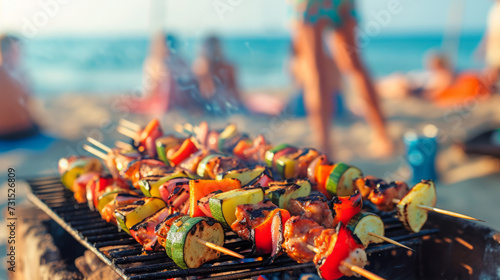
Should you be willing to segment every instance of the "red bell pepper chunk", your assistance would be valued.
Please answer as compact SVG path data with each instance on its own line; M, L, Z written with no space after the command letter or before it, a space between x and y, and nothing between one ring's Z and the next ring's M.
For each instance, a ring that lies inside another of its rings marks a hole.
M253 229L253 235L256 253L263 254L267 254L272 253L273 249L273 233L272 229L274 216L280 213L281 217L281 225L283 226L290 217L290 213L287 210L278 208L271 211L268 216L263 223Z
M358 248L363 248L362 245L357 243L353 237L351 232L347 229L345 227L341 227L337 234L337 239L333 249L326 258L322 260L322 263L318 267L318 272L321 277L326 280L335 280L345 275L339 270L340 263L345 260L349 255L352 251Z
M362 204L362 196L360 192L356 191L355 195L347 196L335 196L332 200L333 204L334 216L334 223L335 225L341 222L346 225L352 217L361 212Z
M167 155L169 160L175 166L179 164L184 160L186 159L194 153L198 151L198 149L192 140L188 138L182 144L177 151L170 155Z

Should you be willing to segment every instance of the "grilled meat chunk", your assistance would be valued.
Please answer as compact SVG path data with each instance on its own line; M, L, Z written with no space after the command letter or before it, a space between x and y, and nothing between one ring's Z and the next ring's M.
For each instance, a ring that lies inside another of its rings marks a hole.
M250 234L251 230L261 224L268 216L271 211L278 207L269 200L265 200L256 204L248 204L238 205L235 213L236 217L236 221L231 225L232 230L238 234L241 238L246 240L250 240Z
M400 199L404 197L409 191L408 185L404 182L400 181L392 182L388 184L382 181L377 184L377 186L370 194L368 198L372 203L376 205L379 210L384 211L391 211L395 209L396 205L393 201L393 199Z
M320 195L312 195L314 196L300 197L295 199L291 199L289 205L289 209L291 216L299 216L310 219L327 228L333 228L334 224L333 221L334 221L332 212L325 197Z
M315 246L315 241L321 234L324 228L314 221L310 219L304 218L297 216L292 216L285 224L284 236L285 240L282 246L291 258L300 263L305 263L313 261L315 253L308 248L307 245Z

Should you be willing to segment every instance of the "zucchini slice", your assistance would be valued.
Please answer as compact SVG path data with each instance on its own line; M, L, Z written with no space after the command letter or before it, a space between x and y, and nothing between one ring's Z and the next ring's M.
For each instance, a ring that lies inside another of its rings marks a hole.
M218 174L216 178L217 180L221 180L225 178L234 178L240 180L242 188L243 187L248 185L252 185L259 180L262 176L267 175L272 178L269 168L264 167L260 166L255 167L257 168L251 169L246 168L237 170L232 170L224 174Z
M427 220L428 211L420 208L417 205L421 205L434 207L437 199L435 185L432 180L423 180L414 186L400 201L397 205L397 216L407 229L418 233Z
M248 204L254 204L264 200L264 192L262 188L256 188L254 189L237 189L217 194L210 198L209 201L210 211L215 219L224 225L230 227L235 220L236 222L236 217L235 213L237 205Z
M356 214L348 223L347 227L362 243L365 248L372 243L380 243L385 242L377 237L372 236L367 233L371 232L383 236L385 233L384 224L379 216L368 212L365 212Z
M195 217L188 220L174 233L172 247L172 259L181 269L194 268L199 267L206 262L219 258L221 253L204 245L199 243L198 239L216 244L220 246L224 246L224 230L221 224L212 218L204 217Z
M172 245L175 238L175 235L178 230L186 221L190 219L190 217L188 216L182 216L178 218L172 223L172 224L169 231L168 230L167 237L165 243L165 249L168 256L168 257L172 259Z
M275 182L271 183L269 187L265 192L265 197L270 200L276 205L280 208L285 209L289 209L289 205L290 199L296 199L294 198L309 196L311 192L311 185L309 181L305 180L298 180L294 182Z
M363 177L361 170L356 167L350 166L341 162L337 164L336 163L326 182L326 190L333 196L349 196L353 194L356 189L355 180Z

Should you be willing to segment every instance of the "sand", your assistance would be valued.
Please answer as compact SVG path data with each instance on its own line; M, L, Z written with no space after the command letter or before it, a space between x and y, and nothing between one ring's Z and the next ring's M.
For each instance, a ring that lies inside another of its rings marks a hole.
M409 129L418 129L426 124L432 123L440 129L439 153L437 157L437 166L441 180L437 181L438 199L437 206L470 215L487 221L487 225L500 230L500 207L496 199L500 199L500 160L484 156L472 156L464 154L456 144L488 128L500 127L500 96L494 96L486 101L474 101L465 106L443 109L418 99L392 100L384 100L383 106L388 118L389 132L396 143L397 151L393 157L386 159L371 158L367 149L370 138L370 130L362 119L353 114L336 120L331 132L334 140L336 160L350 163L361 168L365 174L393 180L407 180L409 175L401 136ZM16 150L0 155L0 178L6 178L7 167L14 167L18 178L25 178L55 174L58 158L76 153L81 154L87 153L81 148L86 136L91 136L111 146L115 140L127 140L115 131L118 119L123 118L142 124L147 123L152 116L136 115L115 109L120 106L115 97L103 97L95 95L74 93L64 95L53 99L38 101L36 105L36 115L46 132L57 139L46 149L42 151ZM246 131L251 135L262 133L273 143L285 142L299 146L316 146L306 119L292 117L286 114L274 117L235 115L228 117L207 116L200 113L190 113L170 112L160 117L164 129L171 133L174 124L188 122L196 123L202 120L209 120L211 127L220 128L230 122L236 123L241 130ZM1 196L0 204L5 205L5 196ZM26 190L19 190L19 196L25 195ZM1 192L6 194L6 187L3 183Z

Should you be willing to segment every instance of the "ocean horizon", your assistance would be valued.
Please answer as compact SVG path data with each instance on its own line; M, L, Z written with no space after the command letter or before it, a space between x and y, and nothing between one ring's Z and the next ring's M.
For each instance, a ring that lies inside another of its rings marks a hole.
M81 92L103 94L130 92L141 85L143 61L147 55L149 47L149 38L145 36L113 37L94 36L96 37L59 36L32 39L24 41L24 64L28 72L35 95L44 98L53 97L70 92ZM288 88L291 83L288 67L288 60L290 56L290 37L285 35L275 36L227 36L221 36L223 48L227 59L235 65L238 75L238 83L243 90ZM405 73L422 70L424 57L430 50L440 50L443 44L443 37L439 34L415 34L411 35L386 35L365 39L362 50L363 56L373 76L379 78L395 72ZM485 64L473 55L480 42L482 33L462 34L459 45L458 58L455 64L458 71L481 69ZM203 38L179 37L177 50L188 63L192 63L200 51L200 45Z

